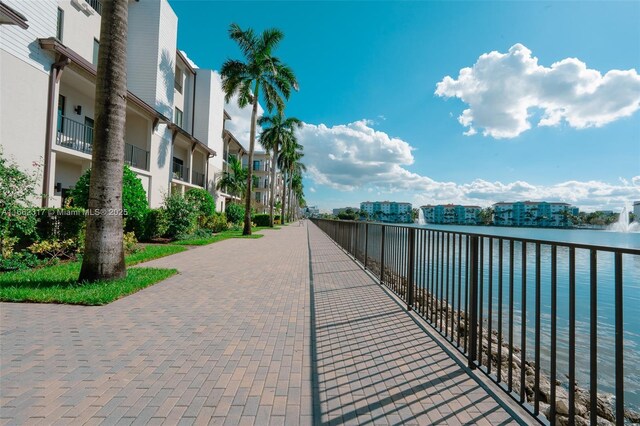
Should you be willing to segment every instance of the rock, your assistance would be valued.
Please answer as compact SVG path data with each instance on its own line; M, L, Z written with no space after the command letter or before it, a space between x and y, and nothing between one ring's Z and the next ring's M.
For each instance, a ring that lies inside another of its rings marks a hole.
M568 401L563 399L559 399L556 403L556 413L559 415L564 416L568 416L569 411L568 402Z
M601 417L597 417L597 421L596 425L599 426L612 426L615 424ZM587 412L585 416L586 419L590 419L590 412Z
M640 423L640 413L627 409L625 409L624 413L625 419L631 422L632 423Z

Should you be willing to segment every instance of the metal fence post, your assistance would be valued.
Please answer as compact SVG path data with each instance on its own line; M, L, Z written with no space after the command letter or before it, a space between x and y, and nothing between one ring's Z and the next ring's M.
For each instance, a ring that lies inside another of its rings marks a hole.
M414 271L415 259L414 261L415 253L415 228L408 228L408 244L407 269L408 267L407 276L407 310L411 310L414 303Z
M358 259L359 237L359 225L357 222L353 222L353 226L355 227L355 236L354 253L354 257L357 261Z
M368 224L369 223L365 222L364 227L364 234L365 232L364 239L364 262L363 260L365 270L367 269L368 249Z
M469 262L470 272L469 299L469 323L467 333L469 333L469 342L468 367L472 369L476 369L475 362L477 359L477 329L478 325L477 310L478 296L477 292L479 275L478 274L478 260L479 240L479 236L470 236L470 255Z
M384 257L385 251L385 236L386 226L382 225L381 226L381 245L380 276L380 283L384 285L384 271L385 261Z

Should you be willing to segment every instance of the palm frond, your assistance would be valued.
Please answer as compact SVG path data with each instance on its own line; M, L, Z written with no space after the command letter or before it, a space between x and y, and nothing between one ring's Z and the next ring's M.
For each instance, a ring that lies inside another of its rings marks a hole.
M240 48L244 56L248 59L253 59L255 56L258 46L257 46L259 41L254 32L250 27L246 30L242 30L240 26L236 23L232 23L229 28L229 34L230 38L236 42Z

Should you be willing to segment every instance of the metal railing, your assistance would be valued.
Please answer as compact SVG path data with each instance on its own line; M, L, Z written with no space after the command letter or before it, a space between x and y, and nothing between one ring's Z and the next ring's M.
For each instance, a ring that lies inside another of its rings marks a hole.
M176 179L186 182L188 182L189 172L189 168L184 166L183 164L180 164L174 161L173 163L172 174L173 178Z
M76 121L70 119L64 116L59 116L56 144L70 149L88 154L92 154L93 139L94 133L93 128Z
M88 3L91 8L93 8L100 16L102 13L102 4L101 0L87 0Z
M149 151L143 149L133 145L125 143L125 163L133 167L144 170L149 170L149 163L150 155Z
M205 186L205 175L206 174L195 171L193 173L192 182L195 186L196 185L200 186L204 188Z
M408 308L421 316L467 358L469 367L479 369L497 383L541 423L556 424L561 416L571 424L575 424L577 415L587 416L591 425L597 425L599 416L623 425L625 416L625 393L635 399L629 404L636 409L640 371L637 348L637 330L623 330L623 289L634 290L640 281L640 249L610 247L489 235L374 223L312 219L314 223L406 303ZM638 309L632 293L627 309ZM613 394L609 406L602 394Z

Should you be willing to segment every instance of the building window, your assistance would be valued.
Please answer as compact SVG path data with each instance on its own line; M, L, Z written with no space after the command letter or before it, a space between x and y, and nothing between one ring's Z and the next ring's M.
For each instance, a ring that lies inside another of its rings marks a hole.
M100 44L98 40L96 39L94 39L93 48L93 59L92 63L97 66L98 62L99 48Z
M64 18L64 11L60 8L58 8L57 15L57 24L56 33L56 37L61 43L63 40Z
M259 203L261 203L261 199L262 193L258 192L256 192L255 195L255 201Z
M255 171L259 171L260 169L260 161L254 161L253 164L253 170Z
M183 124L183 113L180 109L176 107L175 110L175 116L174 118L175 124L182 128Z
M183 91L183 74L182 70L178 67L176 65L175 72L175 89L180 93L184 92Z

